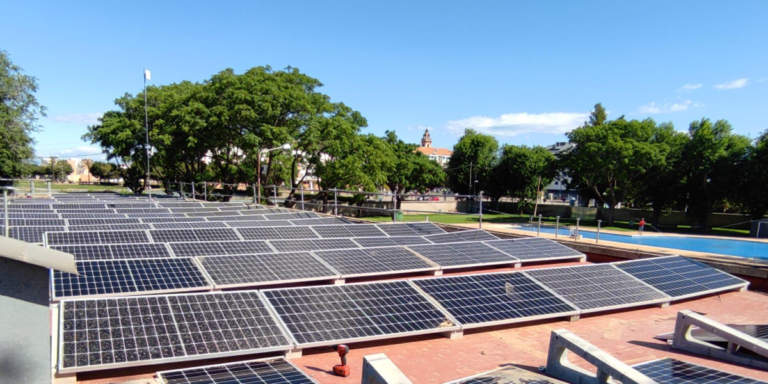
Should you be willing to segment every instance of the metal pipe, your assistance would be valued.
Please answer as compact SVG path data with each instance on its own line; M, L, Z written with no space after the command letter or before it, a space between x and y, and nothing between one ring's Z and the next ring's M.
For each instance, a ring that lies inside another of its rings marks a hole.
M338 212L337 191L338 190L334 189L334 216L338 216Z
M398 189L397 186L393 194L392 205L392 216L393 222L397 222L396 214L397 212L397 195Z
M277 186L275 185L273 185L273 188L274 204L276 208L278 206L277 199Z
M542 219L542 215L540 213L538 216L537 237L538 236L540 235L540 231Z
M192 199L195 200L196 200L195 184L193 180L191 183L191 187Z
M557 238L559 233L559 224L560 216L556 216L556 225L555 238Z
M596 243L599 243L599 239L601 224L602 220L597 220L598 226L597 225L596 239Z
M35 190L34 181L32 180L30 180L30 188L32 197L34 197Z
M9 234L10 230L9 225L9 217L8 198L7 193L8 195L8 191L7 189L3 189L3 196L4 218L4 227L5 237L10 237Z
M252 187L253 189L253 198L254 204L259 204L258 200L257 199L257 185L255 184L254 183Z
M303 212L305 210L304 199L304 192L303 183L300 187L301 203L301 208Z
M207 201L207 182L204 182L204 201Z
M50 198L52 198L51 181L49 179L47 182L47 189L49 197Z
M576 229L574 239L577 240L578 240L579 227L580 219L581 218L577 218L576 221Z
M483 211L482 207L483 197L483 191L480 191L479 194L479 229L482 229L482 225Z

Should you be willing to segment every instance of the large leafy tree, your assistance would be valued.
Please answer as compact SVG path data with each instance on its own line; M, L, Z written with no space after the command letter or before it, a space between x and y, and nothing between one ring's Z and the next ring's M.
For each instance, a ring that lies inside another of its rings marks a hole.
M671 123L663 123L656 127L650 141L664 158L664 162L659 162L641 177L630 192L631 200L640 206L651 205L653 210L651 221L652 225L658 225L662 212L685 204L686 196L684 162L684 150L689 138L685 133L676 131Z
M742 169L742 174L741 181L738 188L737 199L741 205L743 210L750 214L751 218L754 220L762 219L768 212L768 193L764 192L768 185L768 130L762 133L756 140L754 146L749 148L748 160Z
M100 179L100 183L105 179L109 178L115 174L115 170L112 164L106 162L102 162L96 161L91 164L90 168L90 173L94 176L98 177Z
M518 209L530 206L537 198L537 194L541 186L548 184L556 174L556 158L542 146L531 147L508 145L503 145L501 155L497 166L495 182L502 186L504 191L514 197L518 197Z
M462 194L471 194L494 187L498 180L493 180L493 171L497 161L499 146L497 140L491 136L479 133L471 129L466 129L464 134L453 148L453 153L448 165L448 183L453 191Z
M690 139L684 149L683 156L685 160L684 164L686 175L686 187L688 195L688 214L696 220L700 229L709 230L708 220L712 212L724 206L729 201L738 201L742 192L738 189L743 179L743 170L748 164L750 142L748 138L733 133L731 125L726 120L719 120L713 123L708 119L702 119L691 123L689 129Z
M416 151L417 145L415 144L406 143L399 139L394 131L387 131L384 138L390 149L393 155L394 164L387 176L386 184L392 192L399 191L401 194L411 190L417 190L423 193L428 189L444 185L446 176L442 166L420 152ZM398 208L399 210L401 201L397 200Z
M620 119L607 121L600 125L592 125L588 124L573 130L567 134L569 140L577 146L561 158L562 164L567 165L572 186L592 193L592 197L609 206L607 220L609 225L613 224L615 207L627 197L629 192L635 188L635 184L650 170L664 163L664 153L650 141L656 129L656 123L650 119L641 121Z
M9 55L4 51L0 50L0 144L0 177L19 177L32 170L31 161L34 156L32 133L39 129L37 119L39 115L45 116L45 107L39 104L34 94L38 91L37 81L34 77L24 74L22 69L11 61Z

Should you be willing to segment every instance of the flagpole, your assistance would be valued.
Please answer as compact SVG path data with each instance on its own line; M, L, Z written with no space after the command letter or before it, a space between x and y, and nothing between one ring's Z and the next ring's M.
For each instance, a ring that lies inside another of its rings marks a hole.
M148 70L144 69L144 98L145 120L146 149L147 161L146 180L149 197L148 195L149 202L152 200L151 180L150 167L150 152L148 130L148 120L147 97L146 87L147 75L147 71Z

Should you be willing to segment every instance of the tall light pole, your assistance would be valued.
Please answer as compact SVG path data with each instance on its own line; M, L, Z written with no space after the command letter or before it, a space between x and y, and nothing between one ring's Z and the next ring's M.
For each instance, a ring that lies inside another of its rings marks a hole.
M261 185L261 158L262 154L266 154L273 151L282 150L287 150L291 149L291 145L288 143L282 144L282 146L270 149L261 150L258 152L257 159L257 200L259 205L261 201L260 199Z
M144 69L144 99L145 119L146 151L147 161L146 180L148 191L148 198L151 202L152 196L151 190L150 157L150 152L148 130L148 114L147 99L146 84L147 80L151 80L151 73L148 69Z

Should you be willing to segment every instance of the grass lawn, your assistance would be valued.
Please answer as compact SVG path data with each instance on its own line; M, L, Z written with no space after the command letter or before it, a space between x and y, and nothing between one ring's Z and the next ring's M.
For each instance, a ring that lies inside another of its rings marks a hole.
M427 216L430 222L450 224L478 223L478 215L449 214L437 213L431 214L403 215L403 222L423 222ZM664 233L717 235L724 236L745 237L749 237L749 230L726 228L713 228L711 233L704 233L703 231L686 226L681 226L675 227L662 227L658 230ZM530 223L530 215L503 214L483 214L483 221L489 223ZM601 229L611 230L625 232L637 232L637 224L630 226L628 221L616 221L613 226L601 225ZM596 228L598 224L596 220L580 220L579 224L580 228ZM379 222L387 222L392 220L391 216L378 216L376 217L368 217L363 219ZM560 219L560 226L576 226L576 219ZM556 222L556 217L542 217L542 224L554 225ZM647 224L646 231L648 232L655 231L654 228Z
M94 184L90 185L84 184L51 183L51 189L57 191L75 191L79 192L102 191L129 192L128 188L118 185L102 185ZM34 184L36 194L47 190L47 182L36 182ZM20 182L16 182L15 186L21 190L20 192L28 191L30 182L22 181Z

